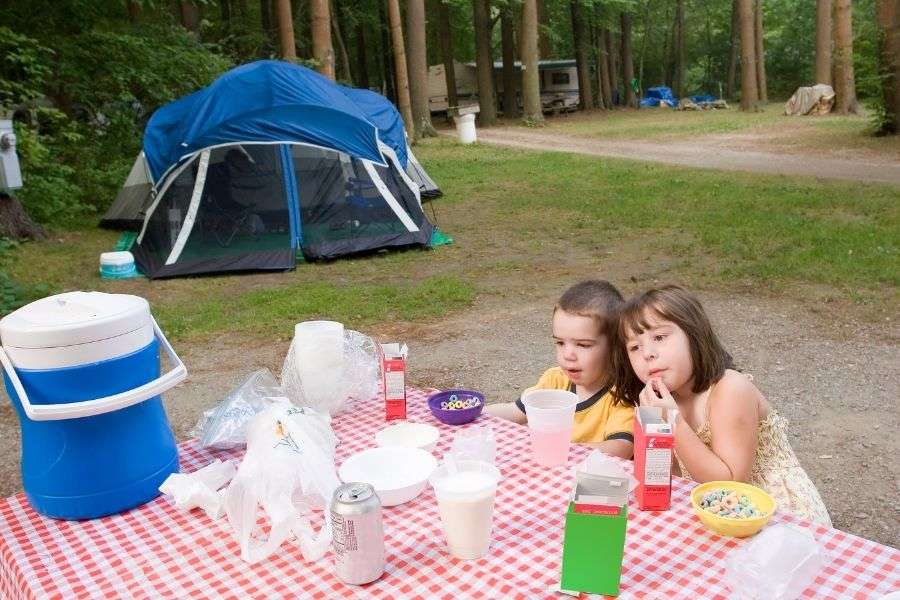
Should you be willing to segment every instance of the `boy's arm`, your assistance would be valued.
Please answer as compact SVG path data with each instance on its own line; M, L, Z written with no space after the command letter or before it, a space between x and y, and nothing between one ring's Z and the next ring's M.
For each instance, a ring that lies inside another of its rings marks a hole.
M527 419L525 413L520 410L512 401L505 403L486 404L485 410L489 414L523 425L527 423Z
M584 443L585 446L598 449L605 454L618 457L629 460L633 458L634 450L633 442L622 439L612 439L599 442Z

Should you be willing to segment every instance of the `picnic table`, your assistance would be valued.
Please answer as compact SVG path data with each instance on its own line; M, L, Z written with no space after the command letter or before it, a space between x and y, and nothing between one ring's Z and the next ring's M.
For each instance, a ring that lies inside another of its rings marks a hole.
M272 557L253 566L243 563L226 518L214 521L198 510L189 513L176 508L164 497L119 515L79 522L47 519L34 512L22 493L0 502L0 595L5 598L280 598L341 597L404 598L567 598L547 591L559 578L564 514L572 477L571 468L544 469L531 461L527 428L483 414L474 424L492 426L497 444L497 464L504 477L498 489L491 549L486 558L470 561L454 559L447 554L434 496L430 486L411 503L383 509L388 563L383 578L364 587L348 586L335 577L330 552L317 562L305 563L297 545L286 544ZM725 556L747 541L721 537L708 531L693 514L689 499L692 482L674 477L671 511L643 513L631 500L619 598L727 598L731 594L723 582ZM771 522L793 524L810 530L828 552L827 564L803 598L877 598L900 587L900 550L777 512ZM339 439L337 460L374 445L373 435L385 425L382 402L373 399L337 416L332 424ZM215 459L240 458L241 452L210 451L191 440L180 445L182 471L191 472ZM408 389L409 419L436 424L427 408L425 392ZM435 450L437 456L448 450L455 428L439 424L442 436ZM590 449L575 445L570 453L569 466L588 456Z

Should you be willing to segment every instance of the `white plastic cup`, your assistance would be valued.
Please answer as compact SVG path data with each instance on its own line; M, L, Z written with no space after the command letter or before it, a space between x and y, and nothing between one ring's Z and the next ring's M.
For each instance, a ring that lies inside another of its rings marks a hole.
M455 471L452 466L445 463L438 467L429 479L435 493L443 529L449 552L454 557L467 560L481 558L488 553L491 541L493 512L497 485L502 478L498 469L490 463L474 460L456 461Z
M471 144L477 141L477 137L475 123L475 114L462 114L464 115L459 115L454 118L456 128L460 143L465 144Z
M535 462L542 466L551 467L566 465L571 437L574 426L574 416L579 397L574 393L566 390L532 390L524 394L522 398L531 435L532 451Z

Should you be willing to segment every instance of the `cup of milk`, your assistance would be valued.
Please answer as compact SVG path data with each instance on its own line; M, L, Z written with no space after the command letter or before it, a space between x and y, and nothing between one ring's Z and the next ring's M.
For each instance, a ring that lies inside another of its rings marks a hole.
M498 469L490 463L476 460L461 460L454 463L446 462L436 469L429 480L434 489L448 550L452 556L462 559L476 559L485 556L488 552L491 541L493 510L497 486L502 477Z
M574 423L574 417L578 399L575 393L565 390L539 389L526 392L522 398L531 435L533 458L539 465L550 467L566 465Z

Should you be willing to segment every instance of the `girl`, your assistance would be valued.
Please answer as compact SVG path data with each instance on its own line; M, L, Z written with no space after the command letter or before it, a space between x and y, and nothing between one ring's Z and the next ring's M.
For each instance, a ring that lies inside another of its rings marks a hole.
M572 391L578 395L572 441L593 446L607 454L627 459L633 456L633 403L617 402L611 394L609 360L610 341L615 328L615 313L623 299L618 290L607 281L591 280L581 282L569 288L562 296L554 308L552 321L553 341L556 348L557 366L547 370L531 389L560 389ZM524 406L520 399L516 402L486 405L488 413L522 424L527 422Z
M787 439L787 422L776 413L749 378L733 369L732 361L713 331L709 320L698 300L679 286L667 286L646 292L629 300L622 308L612 359L615 381L614 393L621 401L678 410L675 427L675 457L682 476L701 482L720 480L744 481L766 490L776 501L780 509L831 526L829 515L817 490L799 463Z

